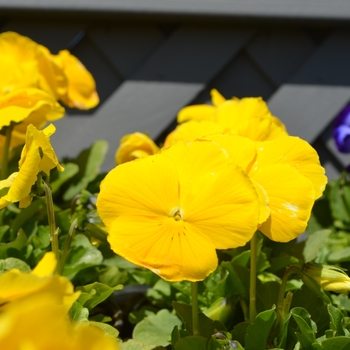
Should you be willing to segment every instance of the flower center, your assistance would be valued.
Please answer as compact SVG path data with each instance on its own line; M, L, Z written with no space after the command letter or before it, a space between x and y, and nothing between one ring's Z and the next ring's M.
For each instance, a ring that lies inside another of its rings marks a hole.
M174 207L170 212L170 216L174 218L176 220L174 221L179 221L183 219L183 211L181 207Z

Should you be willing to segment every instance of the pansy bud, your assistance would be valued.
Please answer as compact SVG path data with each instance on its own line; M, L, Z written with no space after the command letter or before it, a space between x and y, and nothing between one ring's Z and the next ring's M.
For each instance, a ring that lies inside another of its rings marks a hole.
M327 291L331 291L339 293L348 293L350 290L350 279L348 275L340 268L334 266L326 265L322 265L314 263L309 262L304 265L303 272L305 273L320 285L323 290Z
M126 135L121 139L119 148L116 153L115 158L117 164L121 164L132 160L145 157L156 153L160 150L158 147L150 137L145 134L138 132L134 132L136 133Z

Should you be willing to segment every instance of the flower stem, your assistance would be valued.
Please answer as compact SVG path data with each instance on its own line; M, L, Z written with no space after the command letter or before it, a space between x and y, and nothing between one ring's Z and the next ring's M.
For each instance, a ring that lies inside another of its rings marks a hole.
M74 219L70 226L70 228L68 234L62 254L59 267L58 268L58 273L61 274L62 274L63 269L69 253L72 240L74 236L76 226L78 219L76 219L78 218Z
M196 282L191 282L192 305L192 321L193 335L199 335L199 328L198 309L198 283Z
M300 269L299 267L294 265L294 266L289 267L284 274L280 288L278 297L277 306L277 317L276 324L277 326L281 326L282 321L283 317L284 303L284 297L285 293L286 285L290 276L295 273L301 270Z
M7 178L9 154L11 139L13 127L13 126L12 122L9 126L7 126L5 131L6 133L6 137L3 151L1 167L1 171L0 175L2 181L3 180Z
M43 181L46 198L48 219L50 231L50 237L52 250L54 253L56 257L57 261L57 266L60 266L59 252L58 237L58 229L56 229L56 224L55 219L53 202L51 189L45 181Z
M250 323L254 323L256 315L256 293L257 263L257 232L255 232L250 242L250 296L249 313L249 317Z

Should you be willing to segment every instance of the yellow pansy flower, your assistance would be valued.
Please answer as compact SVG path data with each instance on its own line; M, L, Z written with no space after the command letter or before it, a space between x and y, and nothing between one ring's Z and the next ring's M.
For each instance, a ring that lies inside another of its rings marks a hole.
M146 267L165 279L171 281L187 280L192 281L202 280L216 268L218 263L215 249L226 249L244 245L252 238L258 224L259 206L257 194L250 180L240 168L228 161L228 153L215 143L207 141L196 141L188 144L181 142L155 155L135 160L121 165L109 172L101 184L101 189L97 201L97 209L109 233L108 239L113 250L136 265Z
M321 196L327 182L324 169L320 164L317 152L305 141L297 137L290 136L270 141L259 142L233 135L213 135L206 137L217 143L226 150L235 163L242 167L255 186L259 196L261 205L260 209L259 230L272 240L280 242L288 242L304 232L311 214L311 210L315 200Z
M120 144L115 156L116 164L120 164L136 159L155 154L159 151L159 148L150 137L145 134L138 132L126 135L121 139Z
M65 277L54 275L57 263L55 256L53 252L46 253L31 273L24 273L16 269L5 271L0 277L0 305L3 305L0 310L2 310L13 303L27 298L34 295L37 296L43 296L51 293L55 293L55 302L60 305L67 312L79 296L79 292L74 293L74 287L70 281Z
M40 172L43 172L48 175L50 174L50 170L56 167L61 171L64 170L59 163L55 153L50 142L50 137L56 130L54 126L51 123L48 127L41 131L37 130L33 125L29 125L27 129L26 139L26 143L22 151L21 158L19 162L19 171L10 175L7 179L0 181L0 190L3 194L0 199L0 209L14 202L20 202L20 207L27 207L31 202L32 198L30 194L32 186L34 185Z
M99 97L96 90L95 80L91 74L79 60L79 59L66 50L62 50L56 55L52 55L54 60L63 71L67 80L67 88L65 94L60 94L60 100L69 107L84 110L90 109L96 107L99 102Z
M233 134L246 137L258 141L272 140L281 137L287 136L286 128L282 122L271 114L265 101L260 98L252 98L252 97L240 99L234 97L230 100L225 100L223 96L217 90L212 90L212 98L214 106L204 105L187 106L178 113L178 122L181 123L173 132L169 134L165 141L165 145L168 146L179 140L191 141L204 136L217 133L222 133Z

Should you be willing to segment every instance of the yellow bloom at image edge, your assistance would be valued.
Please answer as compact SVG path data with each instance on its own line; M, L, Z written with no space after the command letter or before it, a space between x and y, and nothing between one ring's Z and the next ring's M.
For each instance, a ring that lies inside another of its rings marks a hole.
M334 266L324 265L309 262L304 266L303 271L320 285L323 290L327 291L331 291L339 293L350 293L350 279L348 275L341 269Z
M118 350L117 340L107 335L100 329L88 323L72 323L68 317L68 311L79 296L80 292L74 292L74 286L67 278L54 274L57 262L53 252L48 252L41 260L31 273L23 273L16 269L5 271L0 277L0 315L0 349L13 350L23 349L27 350L62 350L97 350L102 348L108 350Z

